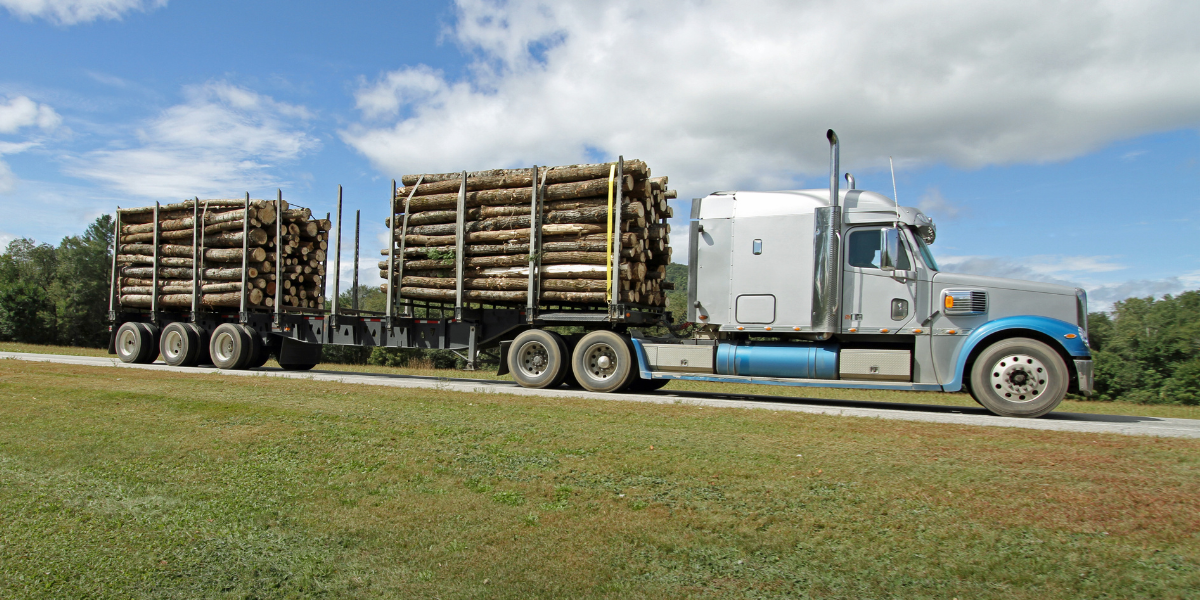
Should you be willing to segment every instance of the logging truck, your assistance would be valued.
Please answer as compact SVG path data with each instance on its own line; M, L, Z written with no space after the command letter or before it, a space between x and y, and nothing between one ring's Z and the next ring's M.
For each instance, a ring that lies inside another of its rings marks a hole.
M469 200L470 181L490 179L509 186L511 173L491 172L406 179L407 198L392 185L388 259L380 265L387 297L386 311L377 314L339 306L340 234L332 310L275 306L270 310L207 310L193 302L191 311L113 310L113 351L128 362L149 362L156 345L171 365L211 361L223 368L247 368L274 354L285 369L309 369L319 362L321 344L455 350L472 370L482 351L494 349L503 373L529 388L576 386L595 392L652 391L676 379L790 386L949 392L966 390L986 409L1003 416L1036 417L1052 411L1069 392L1091 394L1094 380L1087 336L1087 296L1081 288L942 272L929 249L937 230L929 216L878 193L857 189L850 173L842 190L838 138L830 129L830 188L773 192L722 191L692 201L688 229L688 292L686 310L687 337L657 294L667 287L641 284L646 239L633 237L625 219L645 216L623 204L622 191L648 179L648 167L627 186L624 160L608 166L608 202L602 226L578 225L571 248L602 257L590 265L552 266L542 233L550 231L547 173L535 167L520 181L531 183L521 198L531 202L518 230L490 231L486 219L516 219L510 209L487 209L487 197L515 198L511 188ZM426 199L436 230L410 230L411 202L423 185L434 185ZM478 246L478 253L509 253L490 259L470 258L472 230L486 243L521 244L514 256L514 246ZM604 204L573 201L559 210L592 210ZM180 344L199 347L181 360ZM591 181L564 186L603 188ZM458 185L457 207L449 190Z

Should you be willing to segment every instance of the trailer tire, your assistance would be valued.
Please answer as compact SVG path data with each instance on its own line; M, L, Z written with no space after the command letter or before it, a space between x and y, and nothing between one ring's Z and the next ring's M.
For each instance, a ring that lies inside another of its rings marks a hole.
M188 324L173 322L165 327L160 337L159 349L164 361L171 366L196 366L198 358L201 340L197 328Z
M1067 366L1059 354L1045 343L1027 338L1008 338L990 345L976 358L970 373L970 391L974 398L988 410L1000 416L1035 418L1050 412L1059 405L1067 392L1070 376Z
M570 367L567 345L559 334L545 330L531 329L517 335L510 347L508 355L509 370L516 382L524 388L553 388L561 386Z
M121 325L114 336L116 353L121 361L126 363L141 364L151 363L157 354L154 341L154 337L151 330L136 322L126 322Z
M251 343L255 351L244 367L247 369L252 369L262 367L270 359L271 349L268 344L264 344L256 332L251 328L243 325L247 332L257 343Z
M225 323L218 326L213 332L209 346L212 361L217 368L225 370L242 369L252 357L254 352L252 344L254 340L241 326L231 323Z
M209 345L210 339L210 332L204 328L194 324L188 323L183 326L196 334L198 340L197 347L197 354L193 365L207 365L212 364Z
M579 384L588 390L598 392L612 392L619 391L627 387L637 375L634 363L634 354L631 342L628 338L615 332L606 330L598 330L587 334L580 341L573 352L572 369Z

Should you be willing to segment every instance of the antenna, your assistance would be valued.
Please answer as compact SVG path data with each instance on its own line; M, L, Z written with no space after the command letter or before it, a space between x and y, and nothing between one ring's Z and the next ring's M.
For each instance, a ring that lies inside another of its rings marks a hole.
M889 164L891 172L891 176L893 185L894 201L896 213L896 227L898 228L900 217L900 207L898 201L898 194L895 175L894 164L892 157L889 155Z

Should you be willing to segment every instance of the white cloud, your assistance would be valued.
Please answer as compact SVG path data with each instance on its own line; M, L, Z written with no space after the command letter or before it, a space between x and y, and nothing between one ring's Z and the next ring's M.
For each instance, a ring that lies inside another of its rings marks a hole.
M69 25L101 19L118 20L126 13L132 11L150 11L167 5L167 0L0 0L0 5L7 9L13 14L23 19L40 18L62 25Z
M304 107L278 102L267 96L222 82L184 88L189 101L169 108L137 131L138 147L93 151L79 158L68 170L71 174L102 182L126 193L149 198L176 198L196 195L223 194L255 188L279 186L283 184L272 169L295 160L320 144L298 126L312 115Z
M61 117L48 105L38 103L25 96L18 96L5 102L0 102L0 134L12 134L25 127L37 126L44 131L53 131L61 122Z
M8 244L17 237L4 231L0 231L0 252L7 248Z
M900 166L942 161L961 166L1047 161L1076 156L1118 139L1200 123L1200 43L1192 30L1200 18L1200 4L1152 0L1140 2L903 2L761 0L685 2L617 0L600 4L583 0L458 0L456 25L448 34L476 58L464 80L456 80L423 66L405 66L362 85L355 100L365 120L342 131L343 140L388 174L570 162L620 154L648 160L655 170L683 183L679 197L693 197L715 189L788 187L798 176L827 170L826 128L836 128L843 141L843 164L854 171L885 166L887 155L895 155Z
M956 203L951 202L944 198L939 188L935 186L926 190L919 200L917 206L920 210L936 219L942 218L949 219L955 219L965 212L964 207Z
M4 194L10 192L15 188L16 178L8 164L3 161L0 161L0 194Z

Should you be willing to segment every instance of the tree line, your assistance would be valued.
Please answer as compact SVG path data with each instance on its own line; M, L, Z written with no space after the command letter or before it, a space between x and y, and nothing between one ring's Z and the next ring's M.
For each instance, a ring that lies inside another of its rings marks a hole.
M104 214L87 227L82 235L65 237L57 247L22 237L9 243L0 256L0 341L87 347L107 347L109 337L107 320L114 219ZM1191 291L1159 298L1132 298L1116 303L1112 311L1090 313L1088 331L1094 357L1097 399L1153 403L1200 404L1200 291ZM327 346L324 351L326 361L394 366L417 365L448 369L462 362L450 352ZM668 308L679 322L686 316L687 266L670 264L665 278L676 283L676 290L668 294ZM377 287L359 286L359 308L383 311L384 296ZM352 295L347 289L338 301L350 307Z

